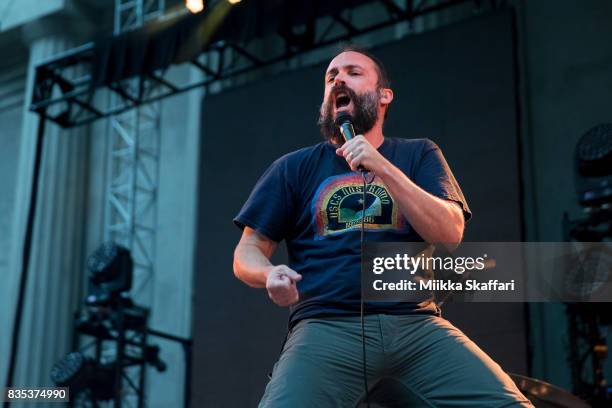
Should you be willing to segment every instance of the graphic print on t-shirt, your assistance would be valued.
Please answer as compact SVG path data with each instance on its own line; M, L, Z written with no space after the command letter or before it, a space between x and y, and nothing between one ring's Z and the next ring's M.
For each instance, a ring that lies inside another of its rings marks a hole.
M322 239L332 235L340 234L352 230L360 230L363 208L363 179L361 174L348 173L342 175L332 176L323 181L315 194L312 204L313 220L315 228L315 239ZM390 195L385 185L376 180L366 186L365 221L365 229L372 231L404 230L407 225L405 220Z

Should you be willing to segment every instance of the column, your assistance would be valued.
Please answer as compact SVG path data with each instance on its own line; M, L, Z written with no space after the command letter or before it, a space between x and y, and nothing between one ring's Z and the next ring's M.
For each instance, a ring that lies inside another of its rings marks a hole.
M70 351L72 340L73 312L80 301L84 269L83 239L86 222L84 218L88 135L87 129L64 130L47 121L38 189L38 197L32 241L32 245L17 354L17 362L13 383L17 386L51 386L50 371L54 363ZM7 283L8 291L13 298L1 331L8 346L1 349L0 374L4 385L8 366L8 359L21 275L23 249L28 213L31 197L36 142L39 117L28 109L34 78L34 67L39 62L71 47L78 44L66 28L75 26L54 18L38 20L23 27L24 36L30 45L30 55L22 132L20 140L20 152L15 176L17 187L12 228L12 242Z

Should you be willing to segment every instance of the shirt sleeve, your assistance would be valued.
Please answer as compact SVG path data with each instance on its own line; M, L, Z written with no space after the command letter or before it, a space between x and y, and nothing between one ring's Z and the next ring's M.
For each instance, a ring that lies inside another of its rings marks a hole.
M462 208L465 220L467 221L473 216L461 189L439 147L431 140L425 139L425 143L419 165L416 170L414 182L426 191L440 198L457 202Z
M280 158L271 165L258 180L249 197L234 220L235 225L242 229L246 226L256 230L261 234L274 241L279 242L288 236L294 223L294 200L287 173L287 158Z

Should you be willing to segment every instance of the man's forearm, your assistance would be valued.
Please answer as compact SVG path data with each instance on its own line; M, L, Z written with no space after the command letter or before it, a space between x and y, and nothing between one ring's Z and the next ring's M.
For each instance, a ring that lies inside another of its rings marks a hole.
M235 250L233 266L235 276L248 285L255 288L265 288L267 277L270 270L273 266L268 257L264 254L260 248L255 245L247 243L240 243Z
M418 234L426 241L430 243L436 243L459 244L462 238L464 226L464 220L462 212L455 204L432 195L422 189L411 180L397 167L387 161L374 172L385 184L394 200L399 206L403 214Z

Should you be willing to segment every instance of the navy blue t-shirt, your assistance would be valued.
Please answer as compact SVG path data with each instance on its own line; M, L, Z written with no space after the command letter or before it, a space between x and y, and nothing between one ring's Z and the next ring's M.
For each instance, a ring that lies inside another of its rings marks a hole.
M241 228L248 226L276 242L286 241L289 259L288 266L303 276L298 284L299 302L290 308L290 326L304 318L316 316L358 315L360 311L360 240L363 180L360 172L352 172L343 157L336 155L336 147L327 141L285 155L274 162L259 179L251 194L234 221ZM467 220L472 216L461 190L440 150L435 143L427 139L411 139L385 138L378 151L424 190L436 196L459 203ZM407 221L380 179L376 178L366 189L365 241L423 241ZM440 313L431 299L422 303L390 302L368 302L365 306L366 313L406 314L411 313Z

